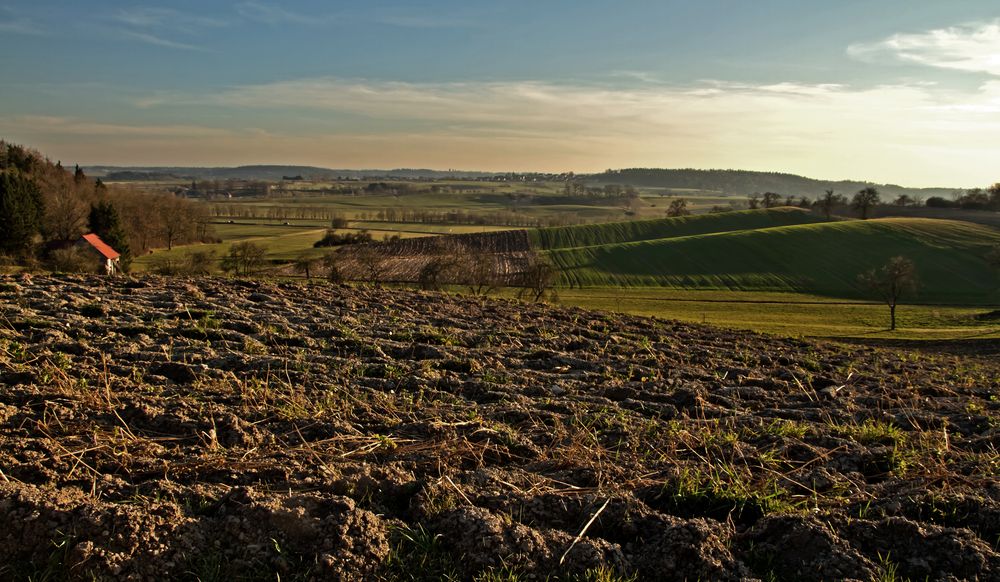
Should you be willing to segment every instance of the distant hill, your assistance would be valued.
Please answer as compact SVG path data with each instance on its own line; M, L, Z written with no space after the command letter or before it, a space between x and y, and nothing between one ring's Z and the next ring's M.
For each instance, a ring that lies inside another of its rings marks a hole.
M222 180L229 179L279 181L286 176L301 176L306 179L317 180L383 178L410 179L459 178L466 179L495 176L500 174L485 172L455 171L442 171L425 169L361 170L334 169L310 166L260 165L250 165L235 167L140 167L90 166L83 168L88 175L131 181L174 179Z
M743 196L758 192L775 192L785 196L789 195L816 198L829 189L841 194L850 194L869 186L876 187L885 199L905 194L927 198L933 196L950 196L955 188L911 188L890 184L880 184L854 180L832 181L817 180L793 174L739 170L657 169L632 168L634 169L609 170L599 174L588 175L583 178L587 183L632 185L638 187L689 189L715 191L726 194Z
M879 184L855 180L823 181L792 174L738 170L656 169L633 168L607 171L599 174L578 174L576 178L592 185L617 184L651 188L684 189L712 191L730 195L744 196L757 192L776 192L784 196L806 196L814 199L829 189L847 195L869 186L875 186L886 200L906 193L912 197L950 196L957 188L911 188L890 184ZM287 176L301 176L307 180L359 179L389 179L410 180L433 179L483 179L511 175L503 172L494 172L418 169L337 169L309 166L285 165L246 165L235 167L144 167L90 166L83 168L88 175L112 181L187 180L224 180L228 179L278 181ZM561 180L573 174L516 174L548 180Z
M881 265L894 256L903 255L915 261L921 283L916 299L932 302L997 302L1000 298L996 276L983 259L991 245L1000 243L1000 231L986 226L950 220L911 218L889 218L863 221L851 220L720 232L632 242L552 250L546 253L561 271L562 283L586 286L657 286L730 290L802 292L843 297L865 297L855 281L859 273Z

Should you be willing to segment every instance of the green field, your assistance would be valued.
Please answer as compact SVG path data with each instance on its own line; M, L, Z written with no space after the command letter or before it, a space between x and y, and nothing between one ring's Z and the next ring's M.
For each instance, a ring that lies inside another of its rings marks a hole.
M266 248L266 261L274 265L327 251L311 247L325 232L331 210L351 221L345 232L369 231L376 239L489 232L517 227L392 221L375 217L383 209L503 213L535 218L572 217L572 221L606 222L528 230L533 246L546 254L561 272L558 282L560 301L569 305L669 318L790 335L913 340L1000 339L1000 320L981 317L1000 306L1000 275L988 267L983 257L992 244L1000 244L1000 231L985 224L920 218L827 221L813 213L792 207L662 218L670 199L653 190L642 190L640 203L627 214L623 208L564 198L556 184L515 185L454 182L458 186L479 188L475 191L434 192L423 190L402 195L378 194L349 195L302 191L287 197L232 200L219 206L252 213L219 218L214 227L222 243L162 250L135 259L136 271L148 270L160 256L185 254L192 247L213 249L221 259L235 242L251 241ZM858 287L857 275L899 254L915 261L921 283L917 294L903 298L913 304L899 308L899 331L887 332L887 309ZM712 192L671 192L687 197L691 208L700 209L734 200ZM512 194L523 192L530 187L535 200L516 202Z
M161 249L135 258L132 264L133 271L140 272L151 270L159 260L169 257L180 258L192 250L205 250L214 251L218 260L227 254L232 246L239 242L251 242L263 246L266 250L265 261L291 261L304 253L319 254L320 249L313 249L313 244L324 236L326 229L315 229L309 230L291 227L278 227L258 226L261 236L247 235L244 229L232 229L232 233L220 234L224 242L213 244L199 244L176 246L172 250ZM273 234L276 229L279 233ZM222 228L223 233L227 229Z
M228 253L233 244L240 242L252 242L265 248L265 261L272 263L289 262L304 255L319 256L330 249L315 249L312 245L326 234L325 221L291 219L287 224L275 224L273 220L260 223L246 221L220 222L213 225L213 229L222 242L211 244L200 244L177 246L170 250L159 249L150 254L139 256L133 262L133 270L140 272L151 270L158 260L168 257L180 258L193 249L214 251L219 260ZM437 235L488 232L507 229L508 227L370 222L350 222L351 228L337 229L338 233L354 233L368 231L376 241L396 236L402 238L412 238Z
M705 234L652 240L552 250L547 254L561 271L561 284L578 287L663 287L716 290L798 292L836 297L861 298L865 296L857 283L857 275L901 254L915 262L920 280L919 301L964 304L986 304L1000 302L998 278L983 258L992 244L1000 243L1000 232L990 227L963 222L927 219L881 219L807 224Z
M273 218L280 221L307 217L302 214L335 213L350 220L374 220L377 213L384 210L411 211L460 212L473 214L486 224L511 225L512 216L496 217L497 213L507 213L543 223L570 224L664 217L672 196L680 194L687 200L689 211L706 212L713 207L745 204L745 198L725 196L711 191L668 191L661 189L639 189L639 198L627 209L624 200L565 194L563 182L492 182L458 181L411 182L387 180L378 183L400 188L400 193L364 191L367 181L339 182L301 182L286 190L279 190L269 197L236 198L210 203L215 216L222 218ZM355 192L343 193L344 188Z
M931 340L1000 339L1000 318L984 317L999 306L902 305L898 308L899 328L895 331L888 331L888 310L884 304L861 301L845 301L819 296L796 293L762 293L723 291L707 291L653 288L591 288L559 291L559 303L586 308L753 330L783 335L840 338Z
M707 234L729 232L822 222L821 217L796 208L777 208L764 210L750 210L659 219L545 228L530 231L533 247L544 250L551 250L673 238Z

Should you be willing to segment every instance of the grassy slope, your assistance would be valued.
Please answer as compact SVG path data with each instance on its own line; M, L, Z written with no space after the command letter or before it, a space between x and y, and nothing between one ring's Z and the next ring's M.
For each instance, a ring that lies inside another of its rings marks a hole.
M649 220L548 228L530 231L534 248L549 250L642 241L707 234L821 222L821 218L802 210L793 208L778 208L766 210L753 210Z
M888 331L888 311L885 305L868 301L847 300L797 293L741 292L660 288L591 288L559 291L559 301L567 305L701 323L787 335L831 337L878 338L926 340L1000 339L1000 320L982 318L983 314L993 311L994 307L904 305L897 313L899 328L895 331Z
M983 258L989 245L1000 243L1000 232L991 228L962 222L925 219L884 219L876 220L807 224L559 250L548 253L555 264L562 270L563 283L592 286L657 286L754 291L789 291L857 298L861 293L855 282L858 274L900 254L915 261L921 280L919 300L949 302L988 302L997 300L997 279Z

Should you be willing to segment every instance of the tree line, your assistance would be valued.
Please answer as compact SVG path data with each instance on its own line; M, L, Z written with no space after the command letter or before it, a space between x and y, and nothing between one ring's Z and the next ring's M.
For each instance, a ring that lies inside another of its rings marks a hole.
M986 188L973 188L957 194L950 200L940 197L930 197L925 204L929 207L946 208L960 208L966 210L979 210L1000 211L1000 183L996 183Z
M45 263L51 267L68 270L75 261L72 245L85 232L94 232L122 255L122 264L125 269L134 256L156 247L165 247L192 242L214 240L209 217L204 206L193 201L170 194L151 194L105 184L101 180L88 177L78 166L69 171L59 162L53 162L35 150L0 140L0 251L5 261L30 266ZM77 261L77 267L84 270L87 266Z

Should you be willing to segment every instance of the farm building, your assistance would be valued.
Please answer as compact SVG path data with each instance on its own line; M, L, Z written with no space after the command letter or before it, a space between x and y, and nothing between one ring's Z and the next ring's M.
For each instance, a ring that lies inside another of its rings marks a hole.
M103 265L106 274L111 275L115 275L121 273L120 264L120 254L104 242L97 234L91 233L82 236L80 240L76 242L76 247L91 255Z

